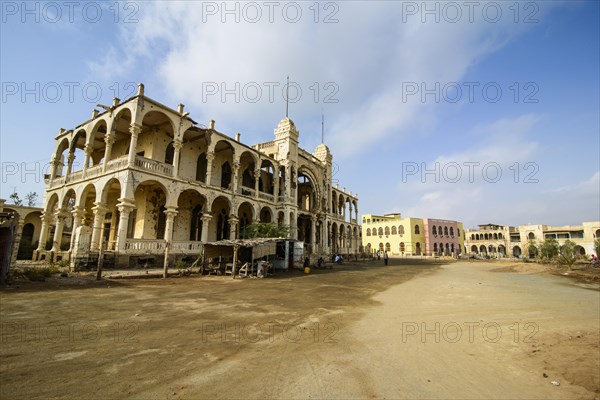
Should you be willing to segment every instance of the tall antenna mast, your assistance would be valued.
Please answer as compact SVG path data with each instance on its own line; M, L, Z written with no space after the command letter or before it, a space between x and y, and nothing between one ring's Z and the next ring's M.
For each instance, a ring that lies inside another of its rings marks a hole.
M322 114L322 142L324 145L324 114Z
M286 96L286 118L288 117L289 101L289 76L287 76Z

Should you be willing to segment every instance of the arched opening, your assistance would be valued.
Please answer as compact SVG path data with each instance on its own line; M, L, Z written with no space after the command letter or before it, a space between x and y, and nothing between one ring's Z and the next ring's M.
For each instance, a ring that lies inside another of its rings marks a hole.
M477 254L478 254L478 250L476 245L472 245L471 248L471 252Z
M432 233L433 235L437 235L437 228L434 224L432 227Z
M366 236L371 236L371 229L369 228L367 228L366 232Z
M519 246L515 246L514 248L513 246L513 252L512 250L513 256L518 258L521 257L522 252L520 247Z
M260 212L260 222L265 223L271 223L273 218L272 216L272 212L270 208L265 206L265 207L262 208Z
M421 255L421 244L422 243L418 242L416 244L416 255Z
M535 240L535 238L536 238L534 233L532 232L531 231L528 235L528 239L531 240Z
M117 206L121 197L121 187L120 182L116 179L111 179L105 186L103 190L101 199L102 203L106 205L107 209L102 225L102 229L103 235L101 240L106 244L104 248L110 250L114 250L116 247L118 228L120 218Z
M132 120L131 111L127 108L123 108L116 116L113 122L111 135L113 142L109 158L106 162L122 157L126 157L128 155L131 142L131 135L130 131Z
M225 140L221 140L215 145L214 152L214 165L218 166L217 171L213 170L211 181L212 185L227 189L232 189L232 168L235 152L232 144Z
M487 250L485 246L486 245L480 245L479 250L481 254L485 255L487 254Z
M405 243L403 242L402 241L399 245L399 250L401 254L404 254L405 250Z
M69 149L69 142L67 138L63 138L59 144L56 150L55 156L55 160L56 166L54 175L52 178L63 176L65 172L65 168L67 161L65 151Z
M143 118L142 125L142 129L138 137L135 151L137 156L165 163L171 165L173 164L172 154L174 154L173 139L174 141L174 130L171 120L164 113L157 111L149 111Z
M102 119L96 124L92 130L91 134L92 138L90 145L91 149L90 156L92 165L96 165L100 164L103 159L105 155L106 144L107 136L107 126L106 121Z
M167 190L159 183L155 181L144 181L137 186L134 197L138 216L133 234L135 238L148 239L165 239L166 217L165 213L167 200Z
M173 240L182 241L201 241L203 229L203 215L206 211L206 198L195 190L189 189L180 193L178 198L177 209L178 213L175 219Z
M449 234L448 227L446 226L442 229L444 229L444 234L445 236L449 236Z
M314 211L317 195L314 182L310 178L304 171L300 170L299 173L297 182L298 186L298 198L297 200L299 209L305 211L310 212Z
M33 223L26 223L22 229L21 240L19 246L17 257L18 260L31 259L33 252L38 246L34 246L33 240L35 231L35 227Z
M246 230L247 226L253 223L254 219L254 209L252 205L248 202L244 202L239 206L237 215L238 217L238 221L239 227L240 237L246 237Z
M219 196L212 202L211 210L213 217L210 222L211 228L209 231L209 236L211 241L218 240L230 239L231 234L230 223L229 221L231 206L228 200L224 196Z
M74 137L71 143L70 152L69 158L72 160L66 160L71 163L70 173L82 170L84 168L85 154L84 150L86 146L87 135L85 130L79 130Z
M269 194L274 195L275 171L273 164L270 161L266 159L262 161L261 165L259 181L259 191Z
M398 234L400 235L404 235L405 233L405 229L403 225L400 225L398 228Z
M206 153L202 152L198 157L196 163L196 167L195 180L201 182L205 182L206 180L207 166L208 164L207 160Z
M392 226L391 230L391 234L394 235L396 235L397 234L397 230L396 226Z

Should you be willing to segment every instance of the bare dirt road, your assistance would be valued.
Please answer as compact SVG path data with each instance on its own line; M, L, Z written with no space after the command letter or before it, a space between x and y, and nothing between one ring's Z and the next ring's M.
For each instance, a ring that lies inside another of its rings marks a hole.
M598 332L600 321L600 293L596 287L583 287L561 276L490 272L497 264L459 262L444 266L418 263L411 265L392 259L388 268L376 263L359 263L304 276L298 272L261 280L206 277L136 280L110 280L99 283L70 280L26 284L0 291L0 399L51 398L142 399L247 398L555 398L596 398L600 397Z

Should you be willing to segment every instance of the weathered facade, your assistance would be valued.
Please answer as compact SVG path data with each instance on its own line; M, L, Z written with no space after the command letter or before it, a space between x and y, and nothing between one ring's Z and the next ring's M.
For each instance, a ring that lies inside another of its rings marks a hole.
M34 253L34 259L80 257L97 253L101 247L114 254L120 265L129 262L132 257L164 254L167 244L171 254L197 254L202 242L239 238L245 227L254 222L270 222L290 227L291 237L305 242L309 252L323 254L334 252L353 253L359 250L358 196L332 186L332 154L323 143L312 153L299 148L299 132L292 120L286 117L276 127L274 141L250 146L241 143L239 133L234 139L216 130L214 121L204 128L192 120L180 104L176 111L145 96L141 83L135 96L121 103L118 98L102 113L94 110L91 119L71 130L60 130L51 159L51 170L46 180L40 243L53 240L52 250L40 246ZM64 233L66 216L73 218L70 236ZM52 226L53 238L47 237Z

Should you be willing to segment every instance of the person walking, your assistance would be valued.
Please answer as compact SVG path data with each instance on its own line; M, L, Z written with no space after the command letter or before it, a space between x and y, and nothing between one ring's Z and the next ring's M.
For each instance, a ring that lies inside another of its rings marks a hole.
M388 264L388 253L389 252L385 251L383 256L384 260L384 265L387 266Z

